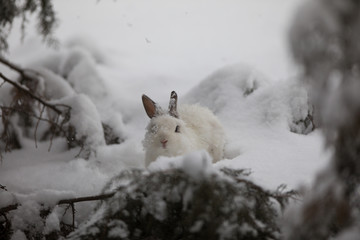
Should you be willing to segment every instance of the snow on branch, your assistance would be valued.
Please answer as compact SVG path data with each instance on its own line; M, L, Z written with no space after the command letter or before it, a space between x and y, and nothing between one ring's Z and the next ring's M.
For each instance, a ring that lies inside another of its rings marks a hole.
M2 122L0 122L0 148L6 152L22 147L22 137L34 139L36 148L38 139L41 141L50 141L49 151L51 148L54 137L65 137L69 148L81 147L78 156L88 159L95 152L97 147L107 144L119 144L124 140L116 131L110 122L103 121L94 102L94 96L89 92L76 88L84 78L83 73L72 77L79 81L75 84L62 76L45 67L34 68L37 70L23 68L0 56L0 63L19 75L19 79L12 79L3 72L0 72L0 115ZM89 85L87 81L84 81L83 85ZM87 66L86 69L91 69L93 66ZM93 70L89 73L94 74Z
M27 89L21 85L11 80L4 75L0 72L0 78L1 78L6 82L10 84L16 88L17 89L28 95L33 99L34 99L39 102L46 107L51 109L61 116L62 112L62 111L58 109L56 105L51 104L45 101L31 92ZM70 110L71 108L70 106L62 105L64 107L68 107Z
M70 232L75 230L76 229L75 222L75 216L76 212L75 207L75 203L84 202L95 201L99 201L104 200L110 198L114 196L116 192L109 192L111 193L107 193L98 195L82 197L74 198L62 199L58 201L55 205L57 206L62 205L68 205L68 206L64 211L63 216L65 215L69 208L71 208L72 217L72 221L71 225L68 225L64 223L61 223L67 226L69 229L64 232ZM2 228L0 228L0 237L2 236L6 236L11 230L11 222L7 215L12 211L16 210L23 205L20 204L22 203L13 203L13 204L0 208L0 217L3 217L3 221L0 221L0 224L2 224L5 226ZM46 210L46 204L41 204L41 206L45 209L41 211L43 212L47 212L49 216L51 212L51 210ZM43 216L46 217L48 216Z
M10 151L13 149L21 148L20 134L18 130L20 125L24 131L26 136L30 137L32 131L35 142L35 146L37 146L37 138L40 122L45 122L49 127L48 134L50 141L50 150L53 138L60 133L65 136L67 136L64 126L70 119L71 106L60 103L54 104L46 100L38 90L43 80L42 74L33 70L23 69L15 64L1 57L0 58L0 63L3 65L16 72L20 75L19 81L13 80L0 71L0 78L3 82L1 83L0 87L4 88L4 84L8 84L13 88L8 88L2 89L2 95L0 101L1 117L2 121L0 143L0 147L6 152ZM16 115L20 116L19 117L16 124L15 121ZM0 153L0 159L2 159L2 155Z

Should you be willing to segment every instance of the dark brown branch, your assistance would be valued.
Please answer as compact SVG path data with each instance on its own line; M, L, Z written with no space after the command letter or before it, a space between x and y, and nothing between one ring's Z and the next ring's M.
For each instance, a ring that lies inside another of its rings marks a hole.
M25 73L25 70L22 69L16 65L1 57L0 58L0 63L1 63L7 66L11 69L17 72L24 78L26 78L27 77Z
M5 76L0 72L0 78L1 78L5 81L13 86L19 90L23 92L39 102L43 105L51 109L57 113L57 114L61 115L62 113L62 111L57 108L56 107L56 106L46 102L32 93L27 89L25 88L21 85L11 80Z
M23 80L28 80L33 81L38 79L34 79L34 76L28 74L31 73L34 75L40 76L42 75L33 70L29 69L23 69L17 65L5 59L0 56L0 63L1 63L6 66L12 70L17 72L18 73L19 73Z
M115 195L115 192L111 192L111 193L99 195L93 196L84 197L68 199L61 200L57 203L58 205L65 204L73 204L73 203L89 201L104 200L110 198Z
M92 196L83 197L67 199L60 200L57 204L57 205L68 204L72 205L79 202L94 201L104 200L110 198L115 195L116 192L110 192L112 193L98 195ZM6 207L0 208L0 214L6 213L10 211L15 210L21 205L19 204L13 204Z

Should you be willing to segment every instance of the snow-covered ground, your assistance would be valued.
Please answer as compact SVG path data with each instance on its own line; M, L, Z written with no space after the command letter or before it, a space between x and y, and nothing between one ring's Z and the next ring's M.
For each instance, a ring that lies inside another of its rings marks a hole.
M88 160L77 158L78 149L66 151L63 140L55 140L49 153L49 142L38 143L37 149L31 140L23 139L24 149L5 154L0 167L0 184L5 185L9 191L25 194L55 190L64 195L83 196L99 193L108 180L123 169L144 168L144 152L141 144L148 120L141 102L141 95L145 93L160 104L166 107L171 90L177 90L180 103L199 103L212 109L223 124L227 134L226 159L216 163L214 167L248 168L253 172L252 178L265 187L273 189L284 183L290 188L296 188L303 184L308 184L314 179L316 172L327 164L330 154L324 151L324 145L320 130L304 135L291 132L298 127L295 122L305 118L309 110L306 91L295 81L296 71L287 48L287 31L292 15L301 0L227 0L223 1L187 0L183 1L139 0L98 1L76 0L59 0L54 2L61 21L56 34L61 44L58 50L45 48L29 29L24 44L19 43L19 34L16 27L10 38L10 59L25 66L44 67L58 73L70 73L68 78L76 91L86 94L95 106L102 120L110 123L126 140L118 145L104 146L100 144L94 156ZM80 124L89 124L89 119ZM0 201L0 207L7 205Z

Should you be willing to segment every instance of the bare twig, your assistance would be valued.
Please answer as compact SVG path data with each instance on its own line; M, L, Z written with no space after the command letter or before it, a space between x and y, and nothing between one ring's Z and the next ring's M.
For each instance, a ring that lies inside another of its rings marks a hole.
M57 115L56 121L55 122L53 126L58 126L61 131L62 129L63 131L63 126L64 122L63 121L59 127L58 124L58 120L59 122L60 115ZM55 131L53 131L52 135L51 133L49 148L48 147L48 152L50 152L53 142L53 139L55 135ZM66 136L66 133L64 133L64 136Z
M45 109L45 108L44 104L40 112L40 115L37 122L35 127L34 136L35 144L36 148L38 147L37 144L37 131L39 124L41 120L39 119L41 119Z
M32 117L38 120L46 122L55 126L61 131L65 134L66 133L62 128L63 124L61 125L60 125L56 122L58 121L54 122L49 119L41 117L43 116L38 116L36 115L25 111L17 108L0 105L0 109L22 113L24 113L31 117Z
M75 214L76 212L74 203L72 203L70 204L72 211L72 228L75 229Z

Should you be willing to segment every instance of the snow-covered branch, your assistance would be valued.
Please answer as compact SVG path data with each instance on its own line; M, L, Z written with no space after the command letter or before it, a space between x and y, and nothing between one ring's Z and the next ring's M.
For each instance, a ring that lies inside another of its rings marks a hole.
M51 104L45 101L39 97L34 94L26 88L23 86L11 80L4 75L0 72L0 78L1 78L6 82L10 84L15 87L15 88L28 95L33 99L39 102L43 105L50 109L51 109L60 115L63 113L60 109L58 109L56 105ZM72 108L69 106L65 106L70 110ZM63 107L66 105L62 105Z
M58 201L56 205L63 205L68 203L69 207L65 209L65 214L67 210L71 207L72 211L72 223L70 227L71 227L72 231L75 230L75 212L76 214L75 207L75 203L83 202L96 201L104 200L110 198L114 196L116 192L111 192L109 193L97 195L75 198L62 199ZM1 216L5 219L3 221L5 222L6 226L10 226L11 225L7 215L10 212L18 209L21 205L20 203L13 203L13 204L0 208L0 218ZM5 231L10 230L6 228L2 230ZM0 237L2 233L0 228Z

